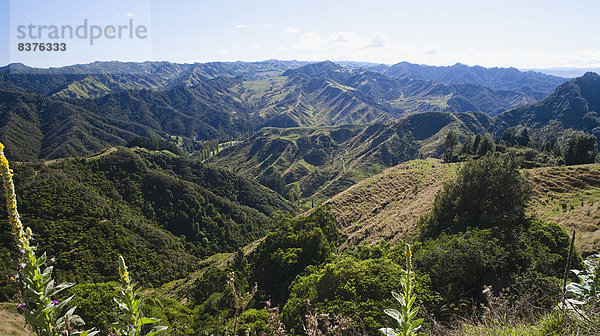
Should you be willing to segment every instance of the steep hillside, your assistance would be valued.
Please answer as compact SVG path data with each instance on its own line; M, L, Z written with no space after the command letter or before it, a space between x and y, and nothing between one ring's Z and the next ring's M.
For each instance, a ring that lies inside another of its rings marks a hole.
M23 220L39 237L40 249L57 258L60 278L80 281L105 281L115 276L114 262L117 254L123 254L131 263L132 268L143 283L159 284L185 276L195 269L199 259L220 252L231 252L263 236L271 226L271 214L276 211L294 212L293 206L276 194L253 181L222 170L207 166L196 160L185 159L166 153L119 148L89 159L64 159L38 164L13 164L20 212ZM0 250L3 255L15 249L7 221L1 220ZM6 209L1 209L0 218L6 218Z
M324 62L307 65L296 69L286 71L284 75L293 78L295 82L302 81L309 82L314 86L315 79L331 81L361 92L394 116L395 115L407 114L430 111L471 112L483 112L489 115L495 115L513 107L535 102L545 97L547 93L534 90L530 88L493 89L475 84L460 84L461 82L447 84L418 78L404 78L393 79L375 72L359 69L344 68L331 62Z
M409 78L429 80L444 83L452 83L475 84L495 89L504 90L520 89L526 87L548 94L553 91L556 87L566 81L566 79L559 77L547 75L539 72L530 71L524 72L514 68L487 68L479 66L473 66L473 67L458 63L452 66L433 66L412 64L407 62L400 62L383 70L383 74L395 78Z
M92 100L66 100L27 93L20 93L0 90L0 140L6 145L9 156L15 160L22 161L89 155L114 145L124 145L134 136L171 135L197 140L214 139L229 139L241 133L254 129L247 120L243 113L231 113L231 105L240 105L216 94L209 95L219 90L207 83L202 95L193 90L181 86L174 89L163 91L127 91L111 94ZM220 78L218 82L227 81Z
M436 193L442 188L444 181L454 178L460 164L442 164L439 160L430 159L410 161L388 169L381 173L365 180L326 201L340 226L345 240L341 248L366 244L374 244L382 240L396 242L414 235L420 216L431 210ZM528 212L545 221L556 222L569 232L574 228L577 233L576 245L581 253L588 254L600 250L600 164L565 167L551 167L531 169L525 171L534 188L533 198L528 206Z
M428 159L410 161L388 169L382 173L364 180L330 199L325 203L331 206L331 210L336 219L341 231L344 241L339 247L343 248L382 241L396 242L414 236L417 232L417 224L421 216L432 208L435 196L445 181L455 176L458 165L454 164L442 164L439 160Z
M600 135L600 119L597 112L600 111L600 75L588 71L584 76L573 79L561 85L550 95L539 102L510 110L498 116L497 121L499 125L511 126L522 125L532 128L542 128L547 125L554 124L562 128L570 128Z
M463 112L467 111L482 112L494 116L511 108L535 102L545 97L545 93L526 88L506 90L494 89L474 84L445 84L427 80L408 78L401 78L397 80L403 96L388 102L394 107L399 108L406 113L412 113L426 111L440 111Z
M461 137L467 133L483 133L490 124L490 118L482 114L461 113L457 114L433 112L411 115L392 122L363 125L313 128L263 129L245 141L221 152L209 161L220 166L231 167L236 172L258 178L270 176L283 179L286 185L299 184L303 198L313 198L321 201L332 196L365 178L381 172L386 168L411 159L442 155L443 140L450 129L455 130Z
M558 223L570 233L574 228L577 233L577 244L579 251L585 254L594 253L600 251L600 164L564 167L553 167L530 170L530 179L534 185L534 197L529 210L544 220Z
M32 94L24 94L6 91L0 91L0 139L6 146L7 155L13 160L22 161L36 160L42 158L48 159L71 156L85 156L114 145L126 144L126 139L139 135L148 135L154 133L149 128L127 122L115 122L99 116L87 110L64 101Z

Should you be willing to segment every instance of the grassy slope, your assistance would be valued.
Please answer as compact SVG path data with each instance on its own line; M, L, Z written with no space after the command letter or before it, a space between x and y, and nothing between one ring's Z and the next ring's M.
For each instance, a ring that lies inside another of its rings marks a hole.
M531 179L534 184L535 195L529 207L530 212L535 214L545 221L557 222L568 231L577 230L576 242L579 249L582 253L587 254L600 250L600 164L578 166L543 168L531 170Z
M29 327L26 326L24 316L18 313L17 314L15 307L17 305L10 303L2 303L0 306L0 335L7 336L30 336L34 335Z
M333 212L341 227L345 240L341 247L355 246L361 244L373 244L383 240L395 242L416 234L416 226L421 215L430 210L437 191L441 189L443 182L454 176L458 168L458 164L442 164L439 160L429 159L411 161L388 169L382 173L365 180L328 200ZM600 164L565 167L549 167L526 170L534 186L534 195L529 205L529 213L537 216L543 220L555 222L569 231L575 229L577 233L576 243L579 250L585 254L600 250Z
M457 165L446 165L435 159L415 160L387 169L382 173L367 179L330 199L326 203L330 205L333 213L342 229L342 234L345 240L341 247L355 246L366 243L373 243L383 240L394 242L404 239L415 234L417 223L421 215L431 209L436 193L441 187L444 181L456 174Z

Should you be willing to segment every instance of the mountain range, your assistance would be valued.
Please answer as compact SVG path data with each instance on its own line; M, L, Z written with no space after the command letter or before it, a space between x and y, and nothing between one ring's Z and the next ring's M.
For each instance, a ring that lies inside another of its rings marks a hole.
M128 63L103 62L52 69L36 69L14 64L0 69L0 139L8 144L8 150L17 160L48 159L69 156L88 155L108 146L124 144L134 136L177 136L194 140L230 139L254 132L264 127L314 127L379 122L428 111L465 112L483 112L492 116L511 108L538 101L547 94L530 88L543 81L546 87L558 81L556 77L529 73L530 85L525 88L493 89L476 84L445 84L423 79L403 78L397 79L358 67L345 67L331 62L311 63L291 61L266 61L250 63L238 62L230 63L178 64L163 62ZM492 74L511 74L515 69L495 69ZM467 74L481 69L460 66Z
M257 178L261 176L280 175L287 184L299 183L303 196L323 200L367 177L380 172L401 162L419 158L440 157L443 151L445 137L451 129L463 141L468 134L490 134L499 137L507 127L528 127L530 133L546 137L553 136L557 138L567 130L580 131L600 136L600 121L597 114L600 89L600 75L593 73L588 73L582 77L571 80L557 87L555 91L541 101L512 109L493 117L480 113L461 113L427 112L408 115L395 120L364 125L353 125L324 128L269 128L261 130L243 142L218 154L210 160L220 165L233 167L234 170Z
M468 67L460 64L450 67L432 67L401 63L386 68L358 63L348 63L344 66L331 62L307 63L291 61L266 61L251 63L176 64L164 62L129 63L100 62L63 68L39 70L13 65L0 70L0 138L11 158L22 161L90 155L108 147L125 144L134 137L178 138L185 142L217 139L223 141L246 137L244 141L222 151L209 161L257 179L280 178L287 185L298 183L302 196L324 200L365 178L404 161L442 155L445 135L452 129L462 142L468 134L491 134L499 137L507 127L526 127L534 134L551 129L558 135L569 129L599 135L600 75L590 73L563 83L564 79L515 69ZM104 91L80 90L84 82L122 83ZM534 89L545 90L560 83L549 95ZM80 94L64 94L75 86ZM479 83L493 83L495 88L484 87ZM443 84L430 79L453 82Z

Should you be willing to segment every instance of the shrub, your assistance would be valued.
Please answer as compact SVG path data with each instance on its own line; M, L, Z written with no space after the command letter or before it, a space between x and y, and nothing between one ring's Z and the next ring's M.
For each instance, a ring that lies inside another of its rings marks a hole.
M422 237L435 237L443 232L448 233L464 232L468 227L481 228L500 227L504 229L510 229L519 224L523 223L525 218L525 205L531 194L531 185L519 171L519 161L511 155L488 154L480 159L469 161L462 166L455 181L445 184L443 189L437 194L431 214L424 217L421 225Z

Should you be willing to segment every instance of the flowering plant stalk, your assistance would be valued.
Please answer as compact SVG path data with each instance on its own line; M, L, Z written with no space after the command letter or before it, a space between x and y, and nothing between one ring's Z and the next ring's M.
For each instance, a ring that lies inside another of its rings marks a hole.
M29 227L24 228L17 210L17 202L13 179L13 172L4 153L4 146L0 142L0 173L6 196L8 216L18 249L21 253L21 259L19 263L19 272L13 279L20 284L20 298L22 302L18 306L18 310L24 314L26 321L34 330L38 336L78 335L87 336L95 335L99 331L76 331L77 328L86 324L78 315L74 314L75 306L63 313L72 296L60 302L52 298L58 293L72 286L72 283L56 284L52 277L53 266L45 266L47 261L46 252L39 257L35 256L35 247L31 246L32 232Z
M139 297L140 288L136 288L132 283L123 257L119 254L118 263L118 268L121 281L121 287L119 288L118 295L114 299L117 304L120 311L118 322L112 325L113 330L120 336L141 336L142 335L144 325L157 323L161 320L154 318L149 318L143 317L141 311L142 301ZM145 335L149 336L157 334L169 328L165 326L157 326Z
M245 310L247 306L256 293L259 286L255 283L251 291L246 293L240 292L236 289L235 282L234 272L231 272L229 278L226 282L227 286L231 289L233 295L234 301L235 311L234 318L233 335L236 336L237 334L238 321L240 316Z
M387 336L425 336L425 334L418 332L423 322L423 319L415 319L418 309L414 307L416 296L413 292L414 288L413 281L414 274L412 271L412 253L410 245L406 243L405 257L406 255L406 267L401 278L402 293L392 292L393 297L397 300L400 305L400 310L392 309L385 309L384 312L398 322L398 328L381 328L380 331Z

